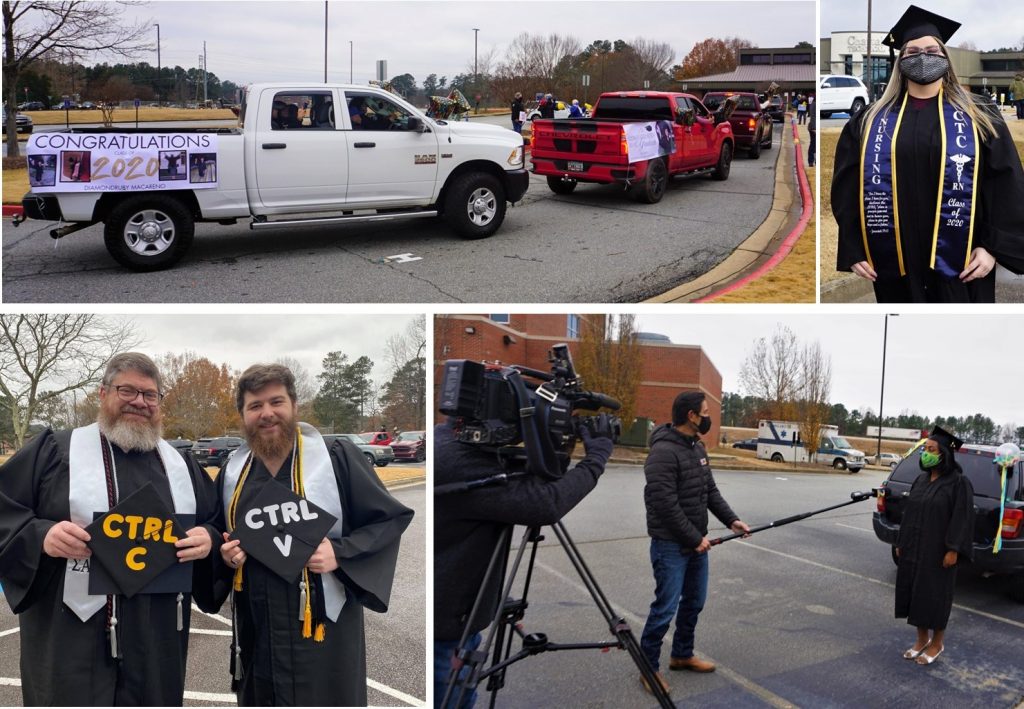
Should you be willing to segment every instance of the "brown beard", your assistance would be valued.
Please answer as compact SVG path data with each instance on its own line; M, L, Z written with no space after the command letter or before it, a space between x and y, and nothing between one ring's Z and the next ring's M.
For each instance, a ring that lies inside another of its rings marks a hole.
M280 419L280 431L269 439L259 436L258 422L254 429L246 428L245 436L254 456L262 461L279 459L286 456L294 446L295 438L296 422L294 418Z
M127 452L133 451L146 452L155 450L159 443L162 432L162 423L158 420L154 421L153 415L146 409L141 409L125 403L116 414L111 414L104 406L100 407L97 420L101 433L112 443ZM129 411L148 416L147 420L138 422L124 419L121 414Z

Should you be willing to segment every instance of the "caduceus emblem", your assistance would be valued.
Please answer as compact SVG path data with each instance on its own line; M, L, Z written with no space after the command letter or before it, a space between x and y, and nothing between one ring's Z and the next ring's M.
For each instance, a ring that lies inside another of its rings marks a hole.
M949 159L956 165L956 170L957 174L956 179L959 182L962 176L964 168L973 158L963 154L957 154L949 157Z

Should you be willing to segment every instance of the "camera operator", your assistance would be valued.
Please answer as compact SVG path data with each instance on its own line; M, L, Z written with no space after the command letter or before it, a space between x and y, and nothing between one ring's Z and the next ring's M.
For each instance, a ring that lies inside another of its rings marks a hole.
M592 428L582 424L578 430L585 450L585 457L558 479L553 479L534 474L513 478L507 484L480 487L468 491L436 496L434 508L434 636L434 685L435 707L441 706L446 690L459 641L468 622L471 635L468 645L475 649L481 641L480 631L489 625L501 600L502 574L492 574L485 589L477 616L470 621L469 615L486 573L488 564L503 532L514 525L541 526L556 523L594 488L613 450L612 422L606 413L593 420ZM451 424L440 424L435 429L435 485L439 486L481 479L501 472L494 452L456 441ZM459 693L457 689L448 705L449 709L471 708L476 701L476 690L467 690L460 705L456 703Z

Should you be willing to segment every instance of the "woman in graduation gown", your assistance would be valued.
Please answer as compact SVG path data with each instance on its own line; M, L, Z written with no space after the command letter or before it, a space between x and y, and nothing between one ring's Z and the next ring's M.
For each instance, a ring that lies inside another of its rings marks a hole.
M900 52L885 92L875 103L847 122L837 145L831 193L832 210L839 227L837 269L854 273L873 282L877 302L995 302L995 263L1024 274L1024 171L1008 127L989 101L971 96L960 85L944 45L960 25L912 5L883 42Z
M906 501L896 545L898 564L895 598L895 617L904 618L917 629L916 643L903 653L904 659L915 660L920 664L930 664L944 651L944 636L952 606L958 563L964 558L971 559L973 552L973 488L953 457L962 442L937 426L924 444L919 462L923 471L914 482Z

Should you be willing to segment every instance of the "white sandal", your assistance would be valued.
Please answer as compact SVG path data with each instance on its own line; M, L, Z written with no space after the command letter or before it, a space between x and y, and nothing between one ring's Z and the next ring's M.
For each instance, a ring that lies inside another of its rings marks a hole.
M940 650L934 654L936 655L929 655L926 653L922 652L920 656L916 659L916 662L921 665L929 665L933 663L944 650L944 646L939 649Z
M916 650L912 647L903 653L903 658L907 660L914 660L918 658L924 651L929 646L930 642L929 642L919 650Z

